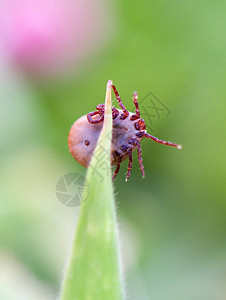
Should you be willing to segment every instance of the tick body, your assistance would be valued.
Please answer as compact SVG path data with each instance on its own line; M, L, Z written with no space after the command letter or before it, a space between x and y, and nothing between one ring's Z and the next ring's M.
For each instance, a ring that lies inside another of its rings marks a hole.
M113 126L111 148L111 164L116 166L113 176L113 179L118 175L121 163L128 158L128 166L127 170L126 181L130 178L132 166L132 151L137 150L138 159L141 172L143 177L145 176L141 153L141 147L140 143L143 138L149 138L158 143L174 147L180 150L183 146L161 140L147 133L145 129L146 128L145 121L141 118L138 103L138 96L136 92L133 93L133 100L135 107L135 113L128 112L122 102L116 87L112 84L112 88L121 109L119 109L112 107ZM100 104L96 106L96 110L82 117L76 121L71 128L68 139L69 150L74 158L83 166L88 167L90 161L103 125L104 115L104 104Z

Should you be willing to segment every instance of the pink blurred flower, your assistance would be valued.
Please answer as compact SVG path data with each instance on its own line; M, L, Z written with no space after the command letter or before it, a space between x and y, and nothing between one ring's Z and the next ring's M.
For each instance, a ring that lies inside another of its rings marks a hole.
M90 54L99 47L105 35L106 21L106 10L102 3L98 0L8 0L0 6L0 39L3 49L10 61L23 70L36 75L49 75L58 73L72 65L75 67Z

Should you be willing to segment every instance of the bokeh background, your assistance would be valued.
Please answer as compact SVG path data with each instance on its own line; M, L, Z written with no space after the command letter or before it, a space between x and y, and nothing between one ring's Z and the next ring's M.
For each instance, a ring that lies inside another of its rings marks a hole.
M137 90L141 101L149 92L153 92L170 111L169 115L164 111L152 111L152 134L160 138L180 143L184 146L181 151L154 143L150 140L143 141L142 148L146 177L142 180L135 155L131 179L125 183L126 162L114 183L127 294L129 299L154 300L226 300L226 175L226 145L225 138L226 88L226 36L225 1L152 1L145 0L134 2L129 1L67 0L43 1L1 1L0 8L0 173L1 208L0 229L0 299L6 300L17 299L56 299L59 294L63 275L70 251L79 209L65 206L58 201L55 192L56 183L65 173L76 172L85 175L86 171L68 153L67 138L70 127L77 118L93 110L97 104L103 103L107 79L112 79L117 87L126 107L133 111L132 92ZM149 105L144 103L141 112Z

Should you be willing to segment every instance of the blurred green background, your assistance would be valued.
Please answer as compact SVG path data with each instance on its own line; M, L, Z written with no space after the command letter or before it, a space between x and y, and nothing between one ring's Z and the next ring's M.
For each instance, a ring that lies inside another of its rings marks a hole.
M225 1L146 1L132 2L127 0L122 2L116 1L103 3L109 22L105 29L105 37L98 49L84 59L69 75L51 79L43 77L36 79L23 70L14 67L1 56L0 75L0 138L0 175L1 205L0 232L0 299L55 299L59 293L63 275L70 251L79 209L63 206L55 196L55 186L60 177L70 172L85 174L86 170L77 163L69 153L67 143L69 129L75 120L93 110L97 104L104 102L106 80L113 80L126 107L133 111L132 92L137 90L141 101L151 90L172 112L167 118L164 112L159 119L153 118L154 126L152 134L162 139L183 144L181 151L146 140L142 141L142 149L146 178L142 180L135 153L131 178L126 184L125 177L127 162L123 163L120 173L114 182L126 287L128 299L175 300L226 300L226 206L225 202L226 188L226 148L225 135L226 91L225 87L226 77L226 36Z

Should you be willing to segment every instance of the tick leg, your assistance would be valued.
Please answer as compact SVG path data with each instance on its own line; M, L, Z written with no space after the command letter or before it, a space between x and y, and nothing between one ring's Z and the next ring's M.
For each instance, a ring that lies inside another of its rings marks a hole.
M172 146L178 149L182 149L182 145L178 144L175 144L168 141L169 142L162 140L161 140L147 133L146 132L144 136L147 138L150 138L154 141L161 144L165 145Z
M136 109L135 116L138 118L140 118L140 114L138 102L138 96L137 92L134 92L133 95L133 101Z
M128 165L127 172L126 180L124 181L128 181L130 177L131 173L132 165L132 149L128 149L129 161Z
M118 92L115 86L113 85L112 84L112 88L116 96L117 102L118 100L119 105L123 111L123 115L119 118L123 119L126 119L129 115L129 113L123 104Z
M115 170L113 175L112 180L114 180L118 174L120 168L121 160L122 160L121 156L118 157L117 166Z
M145 173L143 163L141 162L143 162L141 150L141 146L138 140L137 146L138 148L137 147L138 160L140 168L142 175L143 179L145 177Z
M99 113L101 112L99 111L95 111L93 112L92 112L88 114L87 115L87 119L89 123L94 124L98 123L102 121L103 121L104 117L104 115ZM98 118L94 120L91 118L96 115L99 114L99 118Z
M138 101L138 96L137 92L134 92L133 95L133 101L136 109L135 114L130 117L131 122L132 121L136 120L140 118L140 114L138 102L137 99Z
M142 172L142 176L144 179L145 175L144 168L142 161L143 162L141 151L141 146L139 141L137 140L139 139L134 138L132 139L128 142L128 143L136 147L137 147L138 160L141 172Z

